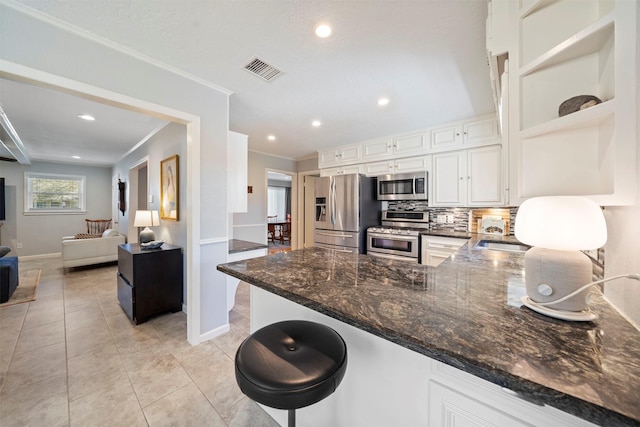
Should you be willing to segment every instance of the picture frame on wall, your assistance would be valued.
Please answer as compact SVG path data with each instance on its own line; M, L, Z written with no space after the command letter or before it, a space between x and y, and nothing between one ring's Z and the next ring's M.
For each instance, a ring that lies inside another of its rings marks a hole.
M161 161L161 177L160 218L166 220L171 220L178 221L179 203L179 155L174 155Z

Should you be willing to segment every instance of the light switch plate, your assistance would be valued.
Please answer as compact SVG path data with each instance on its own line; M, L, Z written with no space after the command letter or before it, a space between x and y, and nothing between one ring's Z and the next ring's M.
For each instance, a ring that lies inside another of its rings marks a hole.
M148 203L153 203L153 195L148 195Z

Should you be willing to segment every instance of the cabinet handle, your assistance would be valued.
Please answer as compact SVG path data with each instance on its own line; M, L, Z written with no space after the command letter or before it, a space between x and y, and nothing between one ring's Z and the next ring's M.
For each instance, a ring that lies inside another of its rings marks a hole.
M464 178L465 177L460 177L460 180L463 180Z
M470 180L471 178L472 177L468 176L467 179Z

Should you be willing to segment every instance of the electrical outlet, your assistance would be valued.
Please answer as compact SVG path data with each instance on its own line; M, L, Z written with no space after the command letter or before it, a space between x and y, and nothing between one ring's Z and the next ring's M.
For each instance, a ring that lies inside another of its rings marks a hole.
M449 214L447 215L446 216L446 222L450 224L454 223L454 215L450 214Z
M23 243L19 242L20 243L16 243L16 248L18 249L22 249L23 247Z

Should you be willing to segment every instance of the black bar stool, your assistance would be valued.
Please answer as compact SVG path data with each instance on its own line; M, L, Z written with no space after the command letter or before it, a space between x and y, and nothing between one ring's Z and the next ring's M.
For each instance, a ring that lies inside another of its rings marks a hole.
M295 410L316 403L334 392L344 377L347 365L347 351L345 342L339 334L330 327L309 321L295 320L275 323L261 328L245 339L238 349L235 358L235 372L237 382L242 392L256 402L278 409L288 409L288 427L295 427Z

